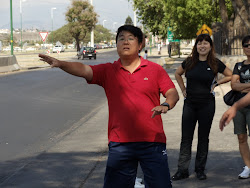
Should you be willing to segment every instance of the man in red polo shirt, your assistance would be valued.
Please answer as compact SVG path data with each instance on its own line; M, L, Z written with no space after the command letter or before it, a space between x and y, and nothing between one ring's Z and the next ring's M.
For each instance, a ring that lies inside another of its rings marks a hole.
M104 188L132 188L134 187L138 163L139 162L144 174L144 179L146 187L155 188L167 188L172 187L170 178L166 148L166 139L160 114L164 113L173 108L179 99L178 93L173 83L164 69L159 65L144 59L137 54L142 47L143 34L139 28L129 25L124 25L119 28L116 37L117 51L120 58L113 63L108 63L91 66L76 62L70 62L61 61L39 53L41 60L47 62L53 67L57 67L73 75L85 78L89 84L97 84L103 87L108 100L109 112L108 136L109 142L109 153L104 182ZM166 97L166 101L160 105L160 94Z

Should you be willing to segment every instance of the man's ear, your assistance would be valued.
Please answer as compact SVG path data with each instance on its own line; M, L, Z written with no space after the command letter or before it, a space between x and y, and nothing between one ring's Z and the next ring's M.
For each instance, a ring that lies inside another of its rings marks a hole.
M143 47L144 48L142 43L139 43L139 51L142 51Z
M141 51L145 46L145 37L146 39L144 32L143 35L141 46L142 44Z

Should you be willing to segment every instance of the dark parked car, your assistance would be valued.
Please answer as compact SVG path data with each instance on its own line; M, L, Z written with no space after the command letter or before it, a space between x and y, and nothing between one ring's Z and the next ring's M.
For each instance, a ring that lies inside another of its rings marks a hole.
M78 53L78 59L83 58L81 59L87 58L91 59L92 58L96 59L96 52L95 48L91 47L83 47L79 50L81 51Z

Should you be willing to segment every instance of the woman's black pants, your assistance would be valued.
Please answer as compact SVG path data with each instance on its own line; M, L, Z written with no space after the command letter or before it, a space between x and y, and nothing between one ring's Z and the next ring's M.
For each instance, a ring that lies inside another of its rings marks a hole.
M187 99L184 102L182 120L182 136L181 141L179 158L178 165L178 171L188 172L189 165L191 160L191 153L193 137L197 121L198 123L198 141L196 158L195 163L195 172L200 171L204 171L207 159L209 144L209 136L212 123L215 111L215 101L214 97L205 102L194 102Z

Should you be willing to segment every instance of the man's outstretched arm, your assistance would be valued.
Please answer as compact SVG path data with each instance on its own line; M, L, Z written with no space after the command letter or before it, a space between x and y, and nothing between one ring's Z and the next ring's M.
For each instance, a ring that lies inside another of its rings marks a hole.
M92 81L93 77L93 72L90 66L88 65L83 64L78 62L72 62L62 61L57 59L43 54L39 54L40 60L46 62L52 66L50 67L56 67L61 69L68 73L73 75L76 76L85 78L88 81Z

